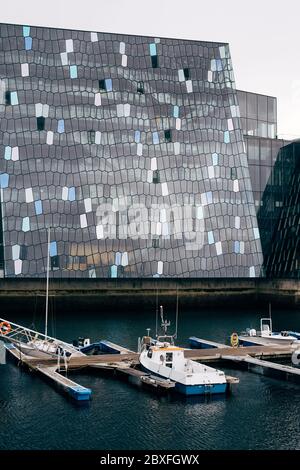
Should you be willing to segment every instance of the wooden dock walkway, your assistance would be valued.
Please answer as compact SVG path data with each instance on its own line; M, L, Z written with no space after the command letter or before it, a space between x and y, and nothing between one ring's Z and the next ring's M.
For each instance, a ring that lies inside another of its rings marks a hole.
M287 346L283 347L277 346L275 348L270 346L256 346L233 348L227 346L223 348L199 349L185 350L184 354L186 358L201 361L217 361L223 359L223 356L249 356L269 358L290 357L293 351L291 347ZM119 363L138 364L139 362L139 353L130 353L128 354L109 354L86 356L72 357L67 361L68 369L70 369L100 365L106 365L118 367ZM42 365L46 365L51 366L57 363L56 359L51 358L47 359L32 358L25 361L31 366Z

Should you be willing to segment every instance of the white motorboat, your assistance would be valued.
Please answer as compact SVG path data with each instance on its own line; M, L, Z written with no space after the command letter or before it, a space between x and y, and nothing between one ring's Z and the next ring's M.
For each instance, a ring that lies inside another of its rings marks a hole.
M224 372L186 358L184 354L184 348L174 346L174 335L167 335L167 329L170 323L163 319L163 308L160 306L162 324L161 325L165 335L157 336L156 340L151 339L149 335L143 338L139 359L141 366L145 371L168 380L175 382L175 389L179 392L185 395L193 395L216 394L225 393L227 389L227 382Z
M273 332L272 325L272 321L271 317L267 318L261 318L260 323L260 332L253 328L248 328L245 333L239 334L239 343L242 345L247 346L256 344L261 345L295 345L300 344L300 334L296 332L288 331Z

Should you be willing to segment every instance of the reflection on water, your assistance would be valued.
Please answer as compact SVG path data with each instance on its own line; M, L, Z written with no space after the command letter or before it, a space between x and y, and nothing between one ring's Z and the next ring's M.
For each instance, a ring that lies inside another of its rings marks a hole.
M92 389L94 398L88 406L79 407L38 377L19 369L12 362L0 368L0 449L9 449L273 449L300 449L299 425L300 411L299 407L300 385L283 382L242 371L225 369L230 374L240 378L240 382L229 396L208 398L194 397L187 399L177 395L158 396L150 391L141 390L115 378L97 373L77 372L73 380ZM57 310L52 325L54 335L69 342L81 335L96 339L105 338L133 349L137 348L137 338L145 333L147 327L155 328L155 319L152 311L130 312L83 312L77 313ZM260 315L257 311L245 310L235 310L227 311L215 308L186 311L181 307L178 336L178 344L188 345L187 340L190 334L222 342L234 331L244 330L248 327L258 328ZM279 311L273 310L273 328L300 330L300 314L296 311ZM37 328L43 331L43 314L22 314L15 312L9 320L29 326L34 321ZM168 313L171 320L174 312Z

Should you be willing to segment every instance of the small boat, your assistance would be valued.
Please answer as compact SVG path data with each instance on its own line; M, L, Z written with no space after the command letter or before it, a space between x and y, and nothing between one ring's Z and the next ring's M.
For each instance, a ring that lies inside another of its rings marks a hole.
M271 317L267 318L261 318L260 323L260 332L253 328L249 328L243 333L239 337L239 343L244 346L251 346L255 344L260 345L295 345L300 344L300 333L288 331L273 332L272 325L272 321Z
M143 338L142 343L139 360L142 367L145 371L155 376L161 377L175 383L175 390L185 395L221 394L226 392L227 388L227 381L224 372L185 358L184 353L185 349L174 345L174 337L177 335L168 335L167 330L170 325L168 321L163 319L163 308L161 305L160 312L162 322L161 324L164 334L160 336L156 335L156 339L152 339L149 335Z

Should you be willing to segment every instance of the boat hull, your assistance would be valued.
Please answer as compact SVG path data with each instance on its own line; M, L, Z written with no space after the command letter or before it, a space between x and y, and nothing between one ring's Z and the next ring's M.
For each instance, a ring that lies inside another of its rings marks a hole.
M186 396L197 395L203 395L222 394L226 393L227 389L227 383L221 383L205 385L201 384L197 385L186 385L175 381L175 389L177 392ZM152 371L141 364L141 368L146 372L161 378L167 379L169 378L162 375ZM174 382L171 378L170 381Z
M187 396L194 395L205 395L218 394L222 394L226 393L227 389L227 383L207 385L185 385L178 383L176 383L175 388L178 392Z

